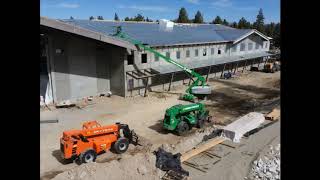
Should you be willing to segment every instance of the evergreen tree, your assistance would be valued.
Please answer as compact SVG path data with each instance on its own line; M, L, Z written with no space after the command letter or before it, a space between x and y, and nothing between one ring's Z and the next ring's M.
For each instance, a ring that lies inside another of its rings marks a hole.
M70 18L72 21L74 19L71 15Z
M130 19L131 18L127 17L123 20L128 21L130 21Z
M274 36L275 28L275 23L271 22L270 24L266 24L265 27L265 34L270 37L273 37Z
M100 20L104 20L102 16L98 16L97 19Z
M226 20L225 18L222 23L224 25L228 26L229 24Z
M264 18L265 20L262 9L260 7L260 9L257 16L256 20L253 27L260 32L264 33Z
M189 23L189 20L187 12L185 8L183 7L182 7L179 12L179 16L177 20L178 23Z
M94 20L94 18L95 17L91 16L90 15L89 20Z
M275 24L274 33L272 39L273 37L274 46L276 47L280 47L280 40L281 42L280 33L280 23L276 23L278 24Z
M114 18L115 21L119 21L119 18L116 12Z
M231 27L236 28L238 27L237 22L234 22L230 24Z
M243 17L239 20L238 24L238 28L241 29L249 29L251 26L250 22L249 22Z
M223 22L221 18L219 17L221 16L216 16L216 18L214 19L212 23L215 24L222 24Z
M133 20L134 21L144 21L145 20L143 16L140 14L136 14L138 15L134 17Z
M203 23L203 17L200 11L196 11L198 12L196 14L193 22L196 23Z

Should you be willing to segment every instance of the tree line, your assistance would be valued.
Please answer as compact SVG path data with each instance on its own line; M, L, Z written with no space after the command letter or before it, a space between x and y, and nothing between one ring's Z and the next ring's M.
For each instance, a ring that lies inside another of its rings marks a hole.
M252 23L248 21L243 17L242 16L238 22L229 22L225 19L221 18L220 16L216 16L211 22L208 23L213 24L220 24L234 28L243 29L255 29L264 34L268 36L273 38L273 44L276 48L280 46L280 23L276 23L272 22L268 24L265 24L264 21L265 18L263 14L263 10L260 8L258 13L256 17L256 21ZM176 19L170 20L177 23L196 23L201 24L206 23L203 18L203 14L198 10L195 15L193 19L189 19L189 17L187 11L183 6L179 11L178 17ZM140 14L135 15L137 16L131 17L126 17L125 16L124 21L138 21L153 22L153 20L146 17L146 18ZM116 21L120 21L120 19L116 12L113 19ZM99 20L103 20L103 16L97 16L98 21ZM88 19L92 20L95 18L91 15ZM74 17L70 17L71 20ZM155 21L158 22L158 20Z

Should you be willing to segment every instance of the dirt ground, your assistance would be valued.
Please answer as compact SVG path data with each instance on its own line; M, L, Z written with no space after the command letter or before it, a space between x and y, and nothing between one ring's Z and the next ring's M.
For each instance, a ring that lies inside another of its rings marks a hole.
M94 98L90 105L80 108L75 107L66 109L54 109L41 111L40 116L40 120L51 120L58 119L59 123L40 123L40 174L43 179L51 179L61 172L80 166L74 163L64 164L60 156L59 145L59 140L64 130L75 129L80 129L83 122L90 120L97 120L103 125L119 122L128 124L130 128L135 130L138 135L142 137L148 142L150 142L153 148L157 147L163 144L175 144L183 138L171 133L167 132L162 129L161 121L164 115L166 109L176 104L188 104L188 102L178 100L179 94L185 90L186 86L176 86L171 93L160 93L150 92L148 97L123 98L118 96ZM279 105L280 99L280 72L274 73L250 72L246 71L237 77L228 80L210 79L209 83L213 89L213 93L205 102L216 123L223 125L230 123L238 117L252 111L266 112L270 111L273 107ZM109 152L98 156L97 163L103 163L111 159L113 153Z

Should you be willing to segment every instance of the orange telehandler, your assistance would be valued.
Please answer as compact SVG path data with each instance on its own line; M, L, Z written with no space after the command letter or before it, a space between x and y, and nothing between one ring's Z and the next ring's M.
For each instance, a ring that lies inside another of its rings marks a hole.
M102 126L96 121L90 121L83 124L82 130L71 130L63 132L63 137L60 138L60 149L62 153L63 158L67 160L71 160L78 159L82 163L94 162L97 156L97 155L110 149L111 147L117 153L122 153L126 152L128 148L130 143L137 145L138 143L138 137L134 131L135 130L130 130L128 125L124 124L117 123L112 125Z

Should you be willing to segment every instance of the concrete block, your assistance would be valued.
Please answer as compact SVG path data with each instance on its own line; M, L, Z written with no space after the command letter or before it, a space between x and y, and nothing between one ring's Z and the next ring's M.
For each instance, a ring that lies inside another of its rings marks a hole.
M256 128L261 124L263 123L265 119L263 113L251 112L223 128L223 130L221 136L222 136L231 140L234 142L240 142L241 137L247 132Z

